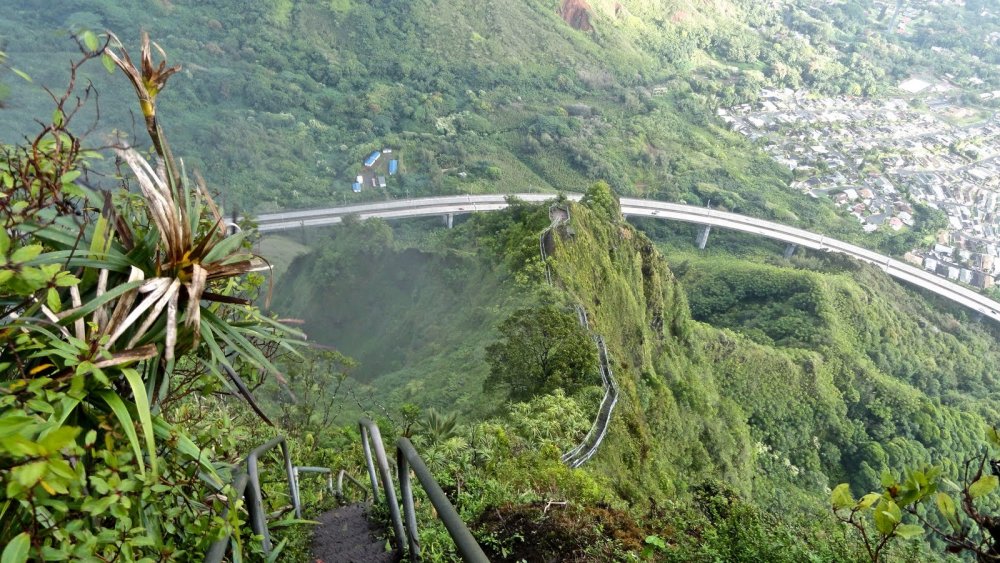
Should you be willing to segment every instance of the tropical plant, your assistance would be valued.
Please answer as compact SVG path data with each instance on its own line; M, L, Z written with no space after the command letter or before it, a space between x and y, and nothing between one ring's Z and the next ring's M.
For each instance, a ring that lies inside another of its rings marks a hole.
M457 413L453 412L447 415L443 415L433 408L429 408L421 425L431 443L447 441L457 435Z
M965 460L960 484L943 476L941 468L908 469L901 480L887 470L883 473L881 483L883 490L866 494L858 502L852 498L847 484L838 485L832 492L832 505L838 518L854 527L859 533L872 561L879 561L884 547L894 538L912 539L922 537L929 532L944 542L946 551L950 553L965 553L982 562L1000 560L1000 517L991 512L985 498L1000 488L1000 460L992 459L988 452ZM986 430L986 440L994 448L1000 448L1000 431L990 425ZM870 534L864 517L868 513L877 534ZM927 509L924 505L932 503L937 510ZM904 514L911 519L910 523L903 523Z
M489 388L504 388L512 400L526 401L537 394L549 392L562 388L571 393L582 386L588 375L597 372L597 355L596 348L585 330L573 315L551 305L516 311L497 328L502 339L486 347L486 358L491 367L485 386Z
M219 212L201 181L192 187L180 162L173 159L156 118L155 99L177 67L153 66L148 37L143 36L141 70L134 66L117 38L109 34L104 46L92 32L76 37L82 56L70 69L69 87L58 97L52 121L26 146L4 146L0 152L0 344L0 538L4 563L36 559L182 559L199 557L205 547L228 530L241 542L236 496L228 487L229 464L198 444L227 445L203 428L187 431L171 423L165 408L180 383L173 375L183 373L187 391L241 393L255 406L238 372L247 367L279 375L260 347L266 345L290 347L297 336L253 307L247 295L260 283L249 275L259 264L246 252L242 234L228 235ZM91 164L103 155L83 148L84 139L71 131L70 122L93 92L88 85L80 96L74 89L80 65L98 57L123 70L136 89L157 160L151 165L136 150L120 144L114 149L140 187L140 194L91 190Z

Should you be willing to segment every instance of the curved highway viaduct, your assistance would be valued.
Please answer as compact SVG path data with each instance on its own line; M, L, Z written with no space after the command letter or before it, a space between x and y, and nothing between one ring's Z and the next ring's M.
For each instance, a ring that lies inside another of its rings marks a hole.
M680 221L750 233L817 250L842 253L862 261L877 265L891 276L942 296L1000 322L1000 304L975 291L921 269L867 249L819 234L773 222L737 214L687 205L633 198L621 198L620 202L623 215ZM344 216L352 214L362 219L377 217L388 219L433 216L446 216L449 221L454 214L493 211L508 207L504 195L464 195L420 198L353 205L310 210L263 214L257 217L258 232L270 232L305 227L339 224ZM529 202L542 202L554 199L556 194L511 194L519 199ZM578 201L582 196L578 194L566 194L568 199Z

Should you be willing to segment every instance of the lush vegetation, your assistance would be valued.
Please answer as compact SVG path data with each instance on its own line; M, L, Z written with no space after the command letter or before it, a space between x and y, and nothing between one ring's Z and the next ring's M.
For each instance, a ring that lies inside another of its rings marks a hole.
M156 98L175 68L152 63L148 41L144 41L138 68L113 36L103 46L92 33L76 37L81 52L70 68L70 86L53 97L52 121L43 125L28 145L0 147L0 222L0 298L3 320L0 336L0 523L3 561L50 560L186 560L199 558L213 541L232 536L236 551L256 552L257 542L247 540L236 495L231 486L232 464L239 455L234 436L217 436L228 425L225 414L228 403L211 400L213 393L239 393L265 419L238 372L257 368L269 378L278 371L262 349L295 341L295 334L261 314L250 302L261 280L248 275L254 265L242 235L227 236L218 212L203 185L194 185L171 153L157 119ZM101 57L112 68L118 67L134 87L156 158L157 171L135 150L121 143L114 149L137 193L123 188L105 193L89 190L84 173L103 153L89 149L71 125L90 90L73 89L79 67Z
M707 254L695 254L676 236L666 236L670 268L651 240L619 217L606 185L589 190L584 205L571 205L569 223L559 228L549 262L557 287L548 287L538 260L538 233L547 223L543 209L517 203L507 212L473 217L450 231L431 221L420 227L370 225L382 238L350 225L291 270L287 288L300 287L302 277L322 277L322 257L380 238L384 250L345 262L367 273L365 263L409 281L419 272L420 291L405 289L405 298L391 297L378 275L346 294L333 286L328 307L341 310L360 300L376 318L412 318L429 300L422 293L451 295L458 315L437 308L431 317L438 339L408 340L358 357L376 362L386 353L408 358L407 394L397 393L397 377L369 379L368 412L388 413L388 423L412 436L443 482L453 487L452 498L498 558L540 557L557 549L580 549L575 558L622 558L628 552L669 559L714 558L800 560L807 552L838 561L867 558L861 535L843 534L828 506L829 489L846 480L859 495L880 486L883 471L934 464L946 475L960 475L966 457L981 447L981 427L997 415L992 390L998 354L994 327L975 322L961 309L930 303L873 269L835 256L801 254L783 260L780 247L764 245L743 235L719 234ZM519 383L532 391L511 405L469 409L466 401L441 400L438 371L460 352L478 358L478 371L464 373L462 394L478 395L477 382L488 382L491 350L511 344L502 327L520 326L528 313L550 308L571 315L573 302L585 306L594 331L604 335L623 394L607 439L583 475L564 473L557 456L582 436L601 396L595 371L584 388L550 391L541 377ZM447 256L494 265L488 284L474 276L449 287L440 267L416 270L406 264L419 251L425 258ZM442 440L413 411L397 410L402 402L462 415ZM901 559L934 557L911 527L898 532L912 541L888 542L878 556ZM482 325L469 325L460 305L471 290L480 308L494 299L497 315ZM327 324L322 337L334 343L350 342L356 326ZM442 530L431 528L424 538L436 549L447 549ZM521 292L530 310L507 301L505 287ZM462 344L454 352L447 335L462 333ZM567 537L588 538L574 548ZM695 541L706 534L721 543ZM554 521L542 516L561 510Z
M0 155L0 350L0 533L4 562L32 559L196 559L212 541L231 534L234 558L259 556L230 481L248 447L285 433L297 461L360 472L360 451L353 423L360 414L379 419L386 437L410 436L490 556L498 560L928 560L946 546L991 556L997 479L987 474L982 429L997 420L997 331L966 313L901 287L877 270L831 256L797 255L788 260L746 235L716 235L707 254L689 251L690 227L625 223L614 193L716 205L857 239L859 228L829 207L788 192L789 174L714 119L714 108L753 99L762 86L805 86L822 93L876 94L917 67L973 75L995 88L994 53L979 32L990 20L975 3L949 23L978 31L967 38L916 23L917 34L880 33L896 16L870 2L846 2L819 11L808 2L595 1L586 19L561 18L554 2L360 2L349 0L133 4L70 0L55 8L33 0L8 7L0 25L2 134L15 140ZM196 169L226 207L255 211L371 198L461 192L591 189L554 234L547 265L539 255L539 233L551 223L545 208L514 201L506 212L469 217L447 231L431 220L400 225L348 219L340 228L266 240L258 248L311 253L277 258L283 272L271 309L302 323L316 347L294 355L291 331L251 304L269 305L245 238L226 234L221 215ZM621 395L603 447L584 469L571 470L560 459L589 429L602 393L591 341L575 319L578 303L607 343ZM347 192L365 153L390 146L403 166L384 191ZM185 69L152 65L148 44L135 66L105 29L151 29ZM287 518L271 522L287 559L306 559L309 527ZM288 513L279 463L265 466L266 511ZM455 558L443 528L431 523L421 531L428 559ZM305 493L315 510L332 504L316 487ZM909 239L876 241L887 248L909 248ZM164 128L186 157L174 159ZM946 58L926 55L930 45L948 49ZM116 151L88 150L109 138ZM48 29L73 30L53 43Z
M594 31L580 31L561 19L553 1L456 2L443 11L433 2L268 1L250 7L229 0L200 6L159 1L147 6L91 0L73 0L52 11L38 0L9 7L0 28L0 42L17 66L31 69L37 84L60 83L62 68L53 66L72 45L49 40L55 30L149 30L185 65L164 108L173 115L171 134L183 146L213 147L189 156L189 162L217 181L227 207L253 211L321 205L358 199L485 191L577 190L600 178L620 193L723 206L786 221L799 221L843 236L860 234L858 227L828 206L787 191L790 174L715 119L713 109L756 96L761 85L799 84L842 91L857 83L874 92L884 85L883 52L865 44L848 53L828 48L827 24L812 26L803 10L735 0L700 5L683 0L596 2L589 17ZM366 154L381 147L392 147L402 166L384 192L367 188L357 195L349 190ZM19 134L32 118L48 111L30 85L13 79L7 105L19 111L0 124L0 133ZM109 103L118 98L97 68L89 75ZM105 123L128 123L118 104L105 103Z

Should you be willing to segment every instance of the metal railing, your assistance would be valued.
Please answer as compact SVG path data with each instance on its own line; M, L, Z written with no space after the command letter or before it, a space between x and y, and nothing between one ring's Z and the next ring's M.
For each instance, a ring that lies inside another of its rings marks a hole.
M612 375L609 358L603 337L595 334L593 338L598 349L599 357L599 366L605 391L604 395L599 407L597 416L590 430L578 446L572 450L563 454L562 461L572 468L578 468L588 461L596 453L604 439L610 426L611 416L618 400L619 392L617 383Z
M375 464L373 463L372 454L373 446L380 476L385 491L386 501L395 537L394 542L397 549L402 552L406 539L394 487L379 428L375 423L368 419L362 418L359 423L366 464L372 488L373 500L376 504L379 500L379 487Z
M586 330L590 332L598 350L600 372L604 394L592 426L579 444L561 456L562 461L572 468L578 468L591 459L603 441L610 426L611 417L618 400L619 389L611 371L609 358L603 337L590 331L586 309L580 304L575 304L578 322ZM547 284L554 286L553 277L545 246L546 237L550 235L557 226L568 223L571 218L569 209L553 204L548 211L552 222L541 234L539 239L540 253L545 270ZM562 217L558 212L566 213Z
M251 528L255 534L262 536L262 545L265 556L270 553L272 546L264 508L259 473L259 457L275 447L280 447L282 453L290 495L295 513L298 517L301 512L298 495L298 488L294 470L285 437L278 436L251 451L246 460L247 472L249 479L247 495L247 507Z
M420 561L420 546L410 476L411 467L431 503L455 544L464 562L490 562L471 533L410 442L407 438L400 438L397 442L397 470L400 482L400 487L406 519L409 553L411 561Z
M293 466L285 437L278 436L251 451L240 468L234 470L232 482L236 497L245 499L249 522L254 533L262 537L262 551L265 556L269 555L273 548L267 521L267 513L264 507L260 478L259 463L262 456L276 447L280 449L293 510L296 518L302 518L302 507L299 476L304 473L325 474L327 490L338 498L342 498L342 482L345 475L343 470L338 477L338 488L334 490L332 470L328 468L308 466ZM230 546L232 533L228 533L211 545L204 559L205 563L218 563L224 559ZM362 490L368 499L368 492L362 483L347 474L347 478ZM228 509L223 512L223 518L228 513Z
M364 493L363 502L367 501L371 495L368 488L360 481L342 469L338 473L336 489L334 494L338 500L342 504L346 502L346 496L344 493L344 479L346 478L349 483L353 485Z
M420 561L420 545L410 475L411 468L454 542L464 561L477 563L490 561L484 553L408 439L400 438L397 443L396 466L406 523L405 529L399 511L399 506L378 425L370 420L362 418L359 422L368 474L371 481L374 501L378 503L379 477L385 492L385 500L389 510L395 537L395 546L402 553L406 548L411 561Z
M222 561L225 556L230 543L231 533L226 533L223 537L215 541L206 553L204 563L217 563ZM233 476L233 486L236 492L236 498L240 498L244 496L249 477L245 471L237 470ZM228 513L228 507L223 511L222 515L224 519Z
M333 474L331 468L308 466L293 466L294 481L296 486L296 496L299 497L296 509L296 518L302 518L301 493L299 476L303 473L322 474L326 474L326 479L327 489L331 495L337 496L333 484Z

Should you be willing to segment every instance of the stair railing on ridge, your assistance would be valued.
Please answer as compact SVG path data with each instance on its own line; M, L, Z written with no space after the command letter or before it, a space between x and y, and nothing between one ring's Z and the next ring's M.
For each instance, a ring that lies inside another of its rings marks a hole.
M234 469L232 482L237 498L244 497L252 531L262 537L262 550L265 556L271 554L272 546L267 520L267 514L264 508L259 473L259 459L267 452L277 447L280 448L291 500L296 518L302 518L302 509L299 478L300 473L318 473L327 475L327 487L337 498L342 498L341 484L344 472L338 477L338 491L333 490L332 470L328 468L292 465L287 442L283 436L278 436L251 451L239 469ZM230 545L231 534L227 534L215 542L210 547L204 559L205 563L217 563L223 560ZM347 474L347 477L364 491L366 500L368 494L363 484Z
M561 455L561 460L572 468L578 468L588 461L595 454L607 433L610 424L611 416L618 399L618 387L612 375L606 347L602 335L591 334L599 354L599 368L605 392L592 426L581 442L571 450ZM559 225L568 223L571 218L569 210L554 203L550 208L550 218L555 209L565 212L565 217L552 218L550 225L540 233L539 242L540 252L548 284L553 285L553 276L548 261L548 255L545 248L545 238ZM578 321L583 328L589 332L589 323L585 308L579 304L575 304Z
M295 466L293 469L296 486L300 482L299 477L301 473L306 473L325 474L326 478L327 490L338 499L337 492L334 488L333 481L333 474L332 469L324 467L304 466ZM296 512L296 518L302 518L301 503L300 497ZM300 490L296 493L300 495Z
M406 540L395 490L379 428L374 422L363 417L359 422L359 427L361 435L364 454L372 489L373 502L379 503L379 486L376 474L376 468L372 458L372 448L374 447L378 470L385 492L386 500L395 537L394 542L397 549L402 553Z
M344 482L345 476L349 483L353 485L364 493L363 502L367 501L371 494L368 488L360 481L343 469L338 472L335 495L339 502L344 503L346 498L344 491Z
M408 540L409 552L411 561L420 561L420 546L410 476L411 467L432 505L455 543L459 553L465 562L490 562L484 552L428 469L410 441L402 436L397 442L397 470L400 482L400 487L409 535Z
M259 457L276 446L281 449L289 491L296 516L301 514L298 486L295 469L292 464L286 440L283 436L278 436L252 450L245 460L245 469L235 470L233 477L233 483L237 496L245 498L248 515L253 532L262 537L262 549L265 556L271 553L272 546L263 503L259 472ZM205 558L205 563L216 563L223 559L229 546L230 534L227 534L212 544Z
M478 563L489 561L479 545L408 439L401 437L397 443L396 465L406 522L405 531L399 513L399 508L379 428L372 420L361 418L359 422L366 464L372 487L374 501L378 503L378 477L381 477L395 535L396 548L402 553L405 544L411 561L420 561L419 538L410 475L411 468L454 542L464 561ZM375 454L373 462L372 448Z

